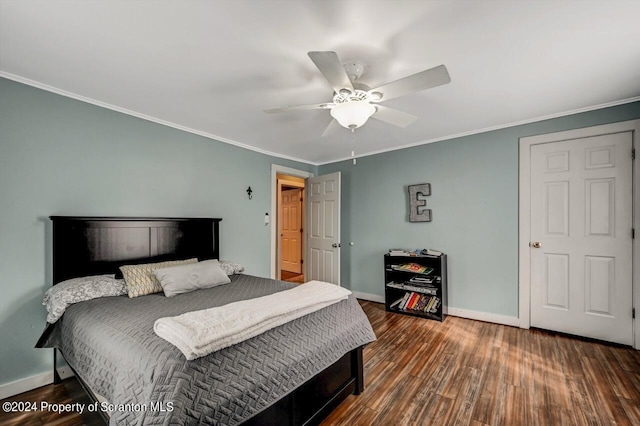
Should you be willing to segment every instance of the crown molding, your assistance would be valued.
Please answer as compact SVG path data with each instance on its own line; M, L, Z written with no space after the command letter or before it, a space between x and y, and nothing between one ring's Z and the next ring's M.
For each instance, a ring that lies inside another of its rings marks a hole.
M625 99L586 107L547 115L519 121L506 123L498 125L436 138L384 149L361 154L356 156L355 158L360 158L399 150L428 144L448 140L509 128L518 126L572 115L591 111L640 101L640 96ZM349 156L338 159L322 162L316 164L319 166L345 161L351 161L354 157Z
M194 129L161 119L94 99L61 89L33 80L3 71L0 71L0 77L50 92L66 97L121 113L186 132L210 139L269 156L285 159L302 163L317 166L318 164L310 161L277 153L262 149L236 141L231 139Z
M262 149L237 141L184 126L124 108L87 97L33 80L0 70L0 77L34 87L63 96L118 112L203 137L269 156L294 161L315 166L321 166L350 160L354 157L344 157L327 161L315 162ZM392 147L356 155L355 159L414 147L429 144L513 127L572 115L640 101L640 96L561 112L518 121L505 123L484 128Z

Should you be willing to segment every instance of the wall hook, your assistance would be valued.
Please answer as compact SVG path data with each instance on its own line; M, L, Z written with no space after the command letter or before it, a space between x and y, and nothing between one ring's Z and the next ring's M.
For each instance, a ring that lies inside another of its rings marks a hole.
M252 193L253 191L250 186L249 186L246 191L248 195L248 197L251 201L252 197Z

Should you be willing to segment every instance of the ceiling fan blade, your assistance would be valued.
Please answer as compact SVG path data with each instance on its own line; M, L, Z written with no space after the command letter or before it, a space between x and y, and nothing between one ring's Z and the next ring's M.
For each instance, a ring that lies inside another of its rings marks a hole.
M377 111L370 117L393 125L404 128L413 123L417 118L417 117L407 113L380 105L375 105Z
M332 119L331 121L325 129L322 134L321 137L326 137L335 131L336 128L340 127L337 121L338 120Z
M369 91L370 93L377 92L383 96L377 102L385 101L419 91L449 83L451 79L445 66L441 65L430 69L426 70L398 80L385 84Z
M312 52L308 52L308 55L327 80L335 92L339 93L341 89L347 89L354 93L353 86L337 54L332 51L314 51Z
M289 106L277 108L268 109L262 110L266 113L276 113L296 110L300 110L323 109L330 109L333 104L331 103L323 103L321 104L315 104L301 105Z

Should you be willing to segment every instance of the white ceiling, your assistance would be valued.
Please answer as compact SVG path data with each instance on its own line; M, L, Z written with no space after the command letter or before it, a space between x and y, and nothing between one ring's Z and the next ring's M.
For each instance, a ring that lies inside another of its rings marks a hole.
M640 97L640 1L503 1L217 0L209 1L99 0L0 0L0 75L222 140L282 156L319 164L349 157L354 144L357 155L378 152L601 106L625 102ZM263 108L331 101L332 90L306 54L313 50L335 50L343 61L360 59L366 68L360 81L372 87L445 63L452 83L389 101L383 104L419 116L417 121L403 130L372 119L354 134L338 127L326 137L320 137L331 118L328 110L297 111L279 114L264 114Z

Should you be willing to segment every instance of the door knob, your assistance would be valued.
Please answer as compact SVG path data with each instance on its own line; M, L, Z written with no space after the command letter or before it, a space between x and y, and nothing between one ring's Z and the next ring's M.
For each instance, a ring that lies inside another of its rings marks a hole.
M540 248L542 247L542 243L537 241L531 243L531 247L536 248Z
M338 243L333 243L332 246L333 248L337 248L342 246Z

